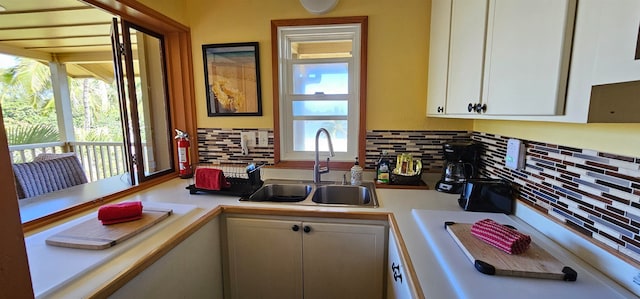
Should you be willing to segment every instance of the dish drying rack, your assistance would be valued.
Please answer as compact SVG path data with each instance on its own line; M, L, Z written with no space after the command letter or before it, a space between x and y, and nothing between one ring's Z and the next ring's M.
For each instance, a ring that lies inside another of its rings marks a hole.
M219 190L214 190L198 188L195 187L195 183L185 187L188 189L190 194L197 194L201 193L210 194L236 196L243 197L247 197L255 192L262 186L263 182L261 179L261 168L267 164L265 164L256 167L255 164L251 164L245 167L236 165L211 165L197 166L200 168L214 168L222 170L226 179L230 183L230 187Z

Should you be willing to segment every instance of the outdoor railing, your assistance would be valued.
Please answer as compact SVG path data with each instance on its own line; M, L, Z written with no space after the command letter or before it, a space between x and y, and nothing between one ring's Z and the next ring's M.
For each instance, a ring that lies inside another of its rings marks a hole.
M107 178L125 173L126 169L124 155L124 143L116 142L54 142L52 143L45 143L9 146L9 150L13 163L23 163L33 161L36 156L42 153L62 153L72 151L76 153L82 165L89 182Z
M61 153L65 152L64 148L66 143L62 142L48 142L50 143L27 144L21 145L17 145L9 146L9 152L13 163L22 163L29 162L33 161L35 157L42 153Z
M87 168L85 165L85 171L89 181L94 181L122 174L126 172L126 164L124 156L124 147L123 143L115 142L70 142L74 152L76 152L81 161L81 164L91 166Z

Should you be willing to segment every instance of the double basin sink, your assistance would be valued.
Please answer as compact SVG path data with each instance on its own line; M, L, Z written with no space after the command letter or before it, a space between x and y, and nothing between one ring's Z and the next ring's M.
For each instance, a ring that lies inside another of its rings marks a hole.
M316 184L311 182L304 181L274 180L267 180L261 188L248 197L240 200L246 201L263 202L273 202L306 205L320 205L362 207L378 207L378 202L376 197L374 184L366 182L358 186L346 185L324 182Z

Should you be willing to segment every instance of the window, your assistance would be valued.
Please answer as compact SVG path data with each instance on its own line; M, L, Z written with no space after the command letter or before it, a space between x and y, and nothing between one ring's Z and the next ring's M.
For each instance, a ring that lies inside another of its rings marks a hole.
M130 181L134 184L144 181L156 176L173 172L172 140L171 135L168 104L169 99L166 90L165 71L164 40L162 35L137 26L125 21L121 22L122 36L118 30L118 21L114 17L112 31L112 42L114 54L115 72L123 119L125 150L126 156L129 160L129 169ZM119 37L123 38L121 43Z
M336 156L333 160L337 161L352 162L355 156L364 161L364 123L365 107L364 102L366 75L361 71L366 69L366 17L272 21L272 27L277 49L273 55L277 56L278 65L274 67L274 90L274 109L278 109L278 116L274 121L276 149L275 156L276 163L286 161L308 161L312 159L315 148L315 136L318 129L325 128L330 132ZM327 142L320 142L320 151L328 151Z
M139 190L150 187L168 178L175 177L176 152L171 150L173 128L178 128L189 133L195 133L196 127L193 89L184 86L192 86L192 76L182 75L193 73L190 56L189 33L188 27L180 24L137 3L123 4L106 4L98 0L84 0L83 3L88 3L115 15L123 15L129 21L144 25L145 29L130 25L128 30L123 30L132 44L130 56L134 58L129 74L134 75L132 80L127 80L137 85L133 90L135 101L126 102L128 108L136 105L138 120L133 120L132 114L127 114L127 119L131 118L131 122L137 124L140 129L136 137L129 133L130 126L127 126L127 133L120 130L120 135L131 139L130 148L131 152L126 157L118 156L120 161L127 160L129 156L135 155L135 169L125 170L135 175L135 180L118 179L118 184L93 184L80 192L66 193L61 197L51 192L46 202L40 201L35 205L29 206L25 209L34 211L31 215L20 206L20 213L23 218L23 227L27 231L47 224L82 210L123 196L132 192L124 189ZM99 59L111 56L108 49L93 47L77 56L63 50L65 54L57 57L61 66L68 66L68 62L76 58L86 61L92 55L84 55L88 51L100 51ZM85 69L102 77L106 74L99 68L93 68L96 64L91 62ZM48 58L33 51L26 51L27 55L39 60L47 60ZM6 145L6 132L0 129L0 138ZM6 154L2 161L9 163L11 158L6 147ZM65 40L63 48L73 44L62 38L57 38L52 41ZM125 181L136 182L134 186L129 187ZM43 23L43 28L57 28ZM69 68L69 75L79 70ZM92 160L105 162L99 156ZM143 149L139 153L131 145ZM94 33L101 36L109 32ZM166 123L164 127L157 125L162 122ZM15 48L16 53L21 53L19 48ZM108 45L108 40L101 44ZM159 56L165 61L158 61ZM97 151L90 151L93 156ZM141 54L146 56L139 60ZM163 73L158 72L161 67ZM4 121L1 114L0 121Z

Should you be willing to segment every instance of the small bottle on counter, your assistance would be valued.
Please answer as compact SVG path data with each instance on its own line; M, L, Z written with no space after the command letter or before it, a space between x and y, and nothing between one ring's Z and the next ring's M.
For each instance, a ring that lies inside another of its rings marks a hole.
M390 162L388 158L387 157L387 151L383 150L377 164L376 177L376 183L381 184L389 184L390 180Z
M351 185L361 185L362 181L363 169L359 164L358 158L356 157L355 163L353 167L351 169Z

